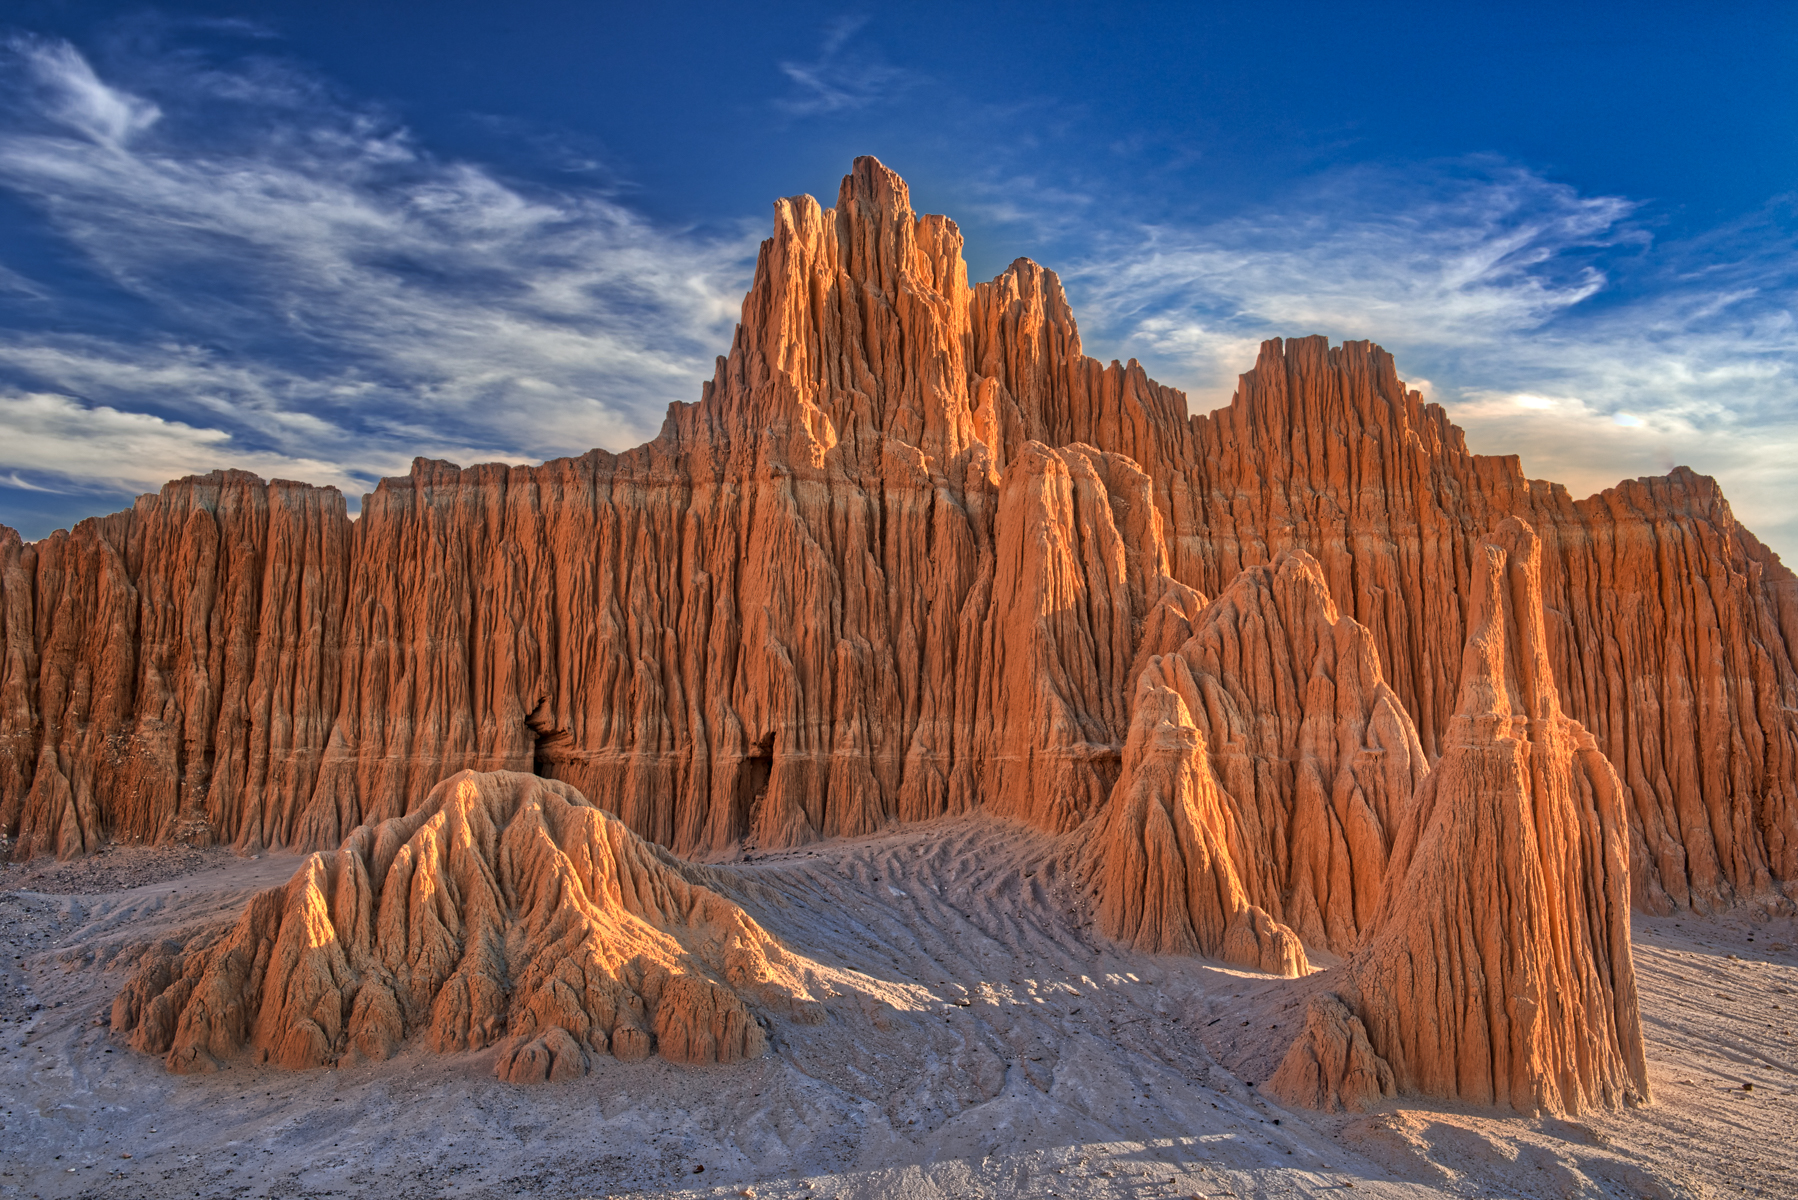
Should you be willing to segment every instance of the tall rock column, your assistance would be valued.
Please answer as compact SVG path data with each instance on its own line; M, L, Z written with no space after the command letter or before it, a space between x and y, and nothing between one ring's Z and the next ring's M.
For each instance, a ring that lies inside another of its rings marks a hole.
M1268 1086L1285 1099L1320 1107L1357 1106L1372 1098L1331 1074L1336 1064L1358 1064L1365 1085L1367 1056L1337 1043L1365 1028L1366 1042L1388 1065L1397 1092L1531 1111L1568 1111L1647 1100L1648 1084L1630 947L1628 825L1617 775L1587 732L1561 711L1544 629L1540 542L1528 525L1511 517L1477 551L1457 710L1444 733L1444 755L1419 787L1415 806L1395 846L1376 931L1346 967L1337 991L1359 1021L1312 1019Z

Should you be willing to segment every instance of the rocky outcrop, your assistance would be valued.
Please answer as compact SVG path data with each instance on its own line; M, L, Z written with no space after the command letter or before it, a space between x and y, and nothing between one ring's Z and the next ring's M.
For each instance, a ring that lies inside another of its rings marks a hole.
M1109 936L1150 952L1205 954L1280 975L1301 975L1309 966L1298 937L1249 903L1230 845L1239 841L1230 805L1209 768L1203 736L1194 725L1188 700L1197 689L1168 686L1151 670L1143 672L1120 780L1087 855L1100 928Z
M744 996L789 1009L804 992L786 952L735 904L707 886L707 874L644 842L565 784L521 774L461 772L442 782L409 814L355 829L339 850L311 854L287 884L258 894L230 930L148 952L113 1005L112 1024L138 1050L164 1055L173 1072L213 1071L240 1056L289 1068L325 1067L346 1059L387 1059L409 1037L420 1036L437 1051L477 1050L501 1042L496 1074L513 1082L540 1082L584 1075L594 1054L639 1060L652 1052L682 1063L731 1063L760 1055L766 1040Z
M969 728L956 731L956 772L951 782L951 807L960 810L983 802L997 815L1018 817L1057 833L1071 830L1100 807L1118 778L1120 747L1130 726L1130 687L1139 657L1183 642L1205 600L1170 577L1161 514L1152 501L1150 480L1131 460L1078 444L1057 450L1029 441L1009 464L999 487L992 564L983 564L967 612L983 619L963 632L967 666L956 708L969 715Z
M640 448L517 467L418 462L407 477L382 481L353 522L336 492L227 472L180 481L123 512L31 544L0 534L0 822L20 853L80 854L109 837L217 839L245 847L327 848L458 770L530 770L569 782L641 836L691 857L848 834L982 804L1060 830L1088 815L1121 772L1139 666L1183 643L1204 596L1290 549L1311 553L1336 609L1362 628L1427 757L1445 753L1473 563L1484 532L1516 514L1540 534L1548 650L1559 695L1618 768L1633 832L1636 903L1654 909L1778 897L1798 868L1798 580L1734 520L1713 483L1685 470L1582 500L1522 476L1515 459L1472 456L1442 410L1403 386L1388 355L1367 343L1269 342L1228 409L1189 420L1183 397L1129 365L1089 360L1056 276L1022 259L992 282L969 286L954 223L912 213L904 183L872 159L858 159L830 209L805 196L779 202L732 345L696 404L673 405L660 437ZM1292 866L1270 863L1241 880L1253 903L1321 946L1341 946L1351 928L1316 889L1288 915Z
M1647 1100L1648 1085L1630 946L1628 832L1620 780L1589 734L1559 707L1541 597L1542 544L1528 525L1513 518L1502 524L1475 560L1457 712L1442 734L1443 755L1418 789L1416 804L1395 846L1375 930L1345 969L1335 990L1364 1025L1366 1041L1389 1068L1398 1092L1531 1111L1566 1112ZM1302 1103L1329 1103L1344 1096L1334 1064L1357 1058L1341 1023L1310 1022L1277 1075L1281 1096ZM1349 1094L1365 1102L1367 1089L1351 1087Z
M1388 686L1367 630L1337 612L1315 559L1294 550L1270 566L1248 567L1198 616L1193 633L1174 653L1150 658L1138 677L1136 709L1121 782L1089 851L1105 932L1149 951L1207 953L1281 973L1300 973L1307 962L1298 943L1346 955L1375 917L1390 851L1427 764L1414 729ZM1271 959L1228 932L1234 924L1279 932Z
M1398 1095L1391 1066L1372 1049L1363 1022L1336 994L1325 992L1312 997L1307 1005L1305 1026L1262 1091L1292 1104L1325 1112L1363 1112Z

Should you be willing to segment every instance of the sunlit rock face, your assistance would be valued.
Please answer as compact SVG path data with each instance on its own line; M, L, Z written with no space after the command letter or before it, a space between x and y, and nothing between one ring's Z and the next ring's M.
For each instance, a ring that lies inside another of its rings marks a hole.
M873 159L859 159L830 209L805 196L779 202L733 342L696 404L673 406L659 438L637 449L518 467L417 463L408 477L383 481L353 522L335 491L227 472L179 481L123 512L31 544L0 535L0 818L21 853L81 854L109 837L213 839L247 847L329 848L360 823L388 819L456 769L525 770L568 781L643 837L689 855L795 844L983 805L1058 830L1089 820L1121 776L1142 660L1179 649L1202 601L1288 550L1310 554L1339 619L1353 620L1427 760L1446 753L1478 543L1510 515L1537 530L1548 655L1563 706L1616 768L1630 825L1633 901L1656 911L1774 895L1798 874L1798 581L1732 517L1712 481L1683 470L1581 500L1522 476L1515 459L1472 456L1442 410L1407 389L1377 346L1310 338L1268 342L1227 409L1189 419L1184 398L1130 365L1088 359L1055 274L1022 259L993 282L969 286L954 223L912 213L904 183ZM1271 915L1303 882L1288 863L1249 893ZM1337 945L1361 919L1334 923L1322 905L1305 935Z
M829 209L807 196L779 201L734 338L697 403L676 405L650 444L523 467L425 462L377 487L353 522L336 491L226 472L179 481L123 512L28 545L0 530L0 818L20 854L81 855L108 839L185 840L321 851L286 888L258 898L232 932L145 966L117 1010L138 1043L188 1070L249 1052L293 1066L385 1052L415 1031L452 1048L509 1039L499 1070L511 1079L566 1078L599 1052L727 1062L758 1051L755 1005L782 1005L782 953L722 898L681 903L766 962L740 971L658 917L657 974L626 965L644 912L600 903L604 871L703 889L677 860L795 846L960 812L1024 822L1061 840L1104 934L1147 952L1202 954L1283 976L1345 958L1343 983L1314 1009L1282 1079L1308 1102L1355 1107L1400 1091L1564 1110L1644 1095L1625 910L1786 901L1798 860L1798 580L1733 519L1714 483L1683 469L1577 501L1503 457L1479 457L1373 344L1270 340L1227 408L1199 417L1137 365L1087 359L1058 278L1027 259L970 286L953 221L914 214L900 178L863 157ZM395 895L438 875L466 907L437 915L450 940L427 954ZM488 994L480 930L517 926L531 948ZM1458 930L1479 950L1425 978L1420 946ZM1475 977L1508 980L1534 1016L1482 1010ZM1498 909L1456 873L1500 861ZM566 962L587 964L570 1001L547 982ZM445 852L441 824L492 829ZM437 866L397 882L391 850Z
M733 1063L761 1055L766 1039L743 996L783 1012L805 996L795 960L736 905L707 885L706 874L645 843L566 785L525 774L460 772L430 791L408 815L356 829L338 850L311 854L288 883L256 895L230 929L146 951L114 1005L111 1024L138 1050L164 1055L170 1071L216 1071L237 1057L297 1069L389 1058L413 1035L440 1052L502 1045L495 1073L514 1083L544 1082L584 1076L594 1055L640 1060L653 1051L681 1063Z
M1649 1092L1630 942L1628 841L1620 778L1585 729L1562 710L1547 644L1541 592L1541 542L1528 525L1512 517L1501 524L1475 557L1457 712L1444 734L1444 754L1422 781L1393 851L1379 912L1364 946L1340 973L1335 995L1312 1007L1305 1032L1270 1085L1276 1095L1315 1107L1363 1107L1396 1091L1536 1113L1645 1102Z
M1089 852L1106 933L1150 951L1197 951L1284 974L1301 974L1307 964L1302 944L1346 955L1372 923L1394 838L1428 765L1414 727L1385 682L1369 631L1337 611L1317 561L1303 551L1287 551L1271 565L1246 568L1194 619L1192 635L1171 653L1149 658L1138 674L1136 705L1121 780Z

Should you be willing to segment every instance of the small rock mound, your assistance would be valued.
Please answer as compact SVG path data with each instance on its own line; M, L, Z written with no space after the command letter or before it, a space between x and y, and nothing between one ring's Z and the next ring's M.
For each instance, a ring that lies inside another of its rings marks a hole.
M1322 993L1312 998L1307 1007L1306 1026L1263 1091L1292 1103L1326 1112L1362 1112L1397 1094L1391 1066L1373 1051L1363 1023L1336 994Z
M682 1063L731 1063L755 1057L765 1049L764 1033L743 1000L744 993L789 1006L796 991L787 953L742 910L706 884L708 874L645 842L566 784L519 773L463 771L440 783L405 817L355 829L338 850L311 854L287 884L257 894L231 930L149 952L114 1003L113 1022L139 1051L164 1054L170 1071L213 1071L240 1054L293 1069L332 1065L346 1058L385 1059L418 1032L437 1051L475 1050L504 1041L495 1074L521 1084L585 1075L592 1054L639 1060L653 1052Z

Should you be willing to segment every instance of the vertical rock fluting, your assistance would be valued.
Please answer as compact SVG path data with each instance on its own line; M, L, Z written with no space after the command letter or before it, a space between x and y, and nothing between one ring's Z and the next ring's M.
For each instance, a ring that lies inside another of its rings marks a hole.
M952 806L964 809L982 801L998 815L1017 817L1055 832L1069 831L1098 809L1117 779L1119 755L1130 721L1130 683L1139 653L1178 643L1204 599L1170 577L1161 514L1152 501L1150 480L1131 460L1076 444L1057 451L1032 441L1023 445L1005 471L997 497L993 560L978 577L959 659L968 666L955 707L968 717L951 788Z
M176 1073L215 1070L241 1054L292 1069L331 1065L347 1058L386 1059L415 1033L441 1052L504 1044L495 1071L512 1082L537 1082L585 1075L591 1053L638 1060L653 1051L678 1062L734 1062L760 1055L766 1040L740 993L783 1007L804 994L789 955L737 906L706 886L702 874L642 841L564 784L522 774L461 772L442 782L410 814L356 829L339 850L311 854L288 883L256 895L230 931L147 952L113 1006L113 1025L139 1050L163 1055Z
M1383 679L1368 631L1336 611L1316 561L1303 552L1287 552L1271 565L1245 569L1199 616L1192 636L1173 653L1150 659L1138 678L1136 710L1121 781L1091 849L1102 924L1109 934L1148 950L1223 953L1230 921L1251 910L1318 949L1348 954L1376 914L1389 852L1427 765L1412 725ZM1305 961L1282 951L1267 968L1294 973Z
M1547 640L1541 593L1541 543L1528 525L1513 518L1505 521L1475 557L1466 643L1455 715L1442 733L1444 754L1419 787L1415 807L1395 846L1376 929L1343 971L1335 991L1364 1026L1366 1042L1389 1067L1397 1092L1533 1111L1568 1111L1647 1100L1648 1086L1630 944L1627 822L1619 779L1588 733L1561 711ZM1366 1070L1352 1081L1344 1064L1369 1061L1347 1045L1359 1030L1315 1012L1269 1086L1284 1098L1321 1107L1358 1106L1369 1099Z
M1777 899L1798 869L1798 578L1735 520L1714 481L1681 467L1665 478L1629 481L1579 502L1558 485L1525 479L1516 458L1471 455L1444 411L1400 383L1391 356L1369 343L1307 338L1268 341L1227 409L1192 419L1191 472L1200 540L1175 529L1170 543L1200 548L1197 569L1175 569L1180 579L1213 594L1239 570L1297 546L1317 556L1337 605L1371 632L1391 683L1433 758L1454 709L1465 597L1478 542L1502 518L1518 515L1538 531L1543 547L1542 584L1556 684L1570 714L1587 726L1624 781L1637 843L1634 902L1659 912L1672 905L1714 908L1750 897Z
M1087 854L1100 927L1107 935L1149 952L1205 954L1278 975L1301 975L1309 966L1298 936L1249 901L1233 849L1242 843L1230 800L1223 795L1209 767L1203 735L1196 728L1188 701L1199 700L1179 657L1171 656L1175 687L1157 677L1160 660L1142 674L1121 777Z
M1291 548L1314 554L1338 609L1367 629L1389 685L1433 756L1452 712L1471 566L1482 532L1517 514L1541 532L1549 648L1561 696L1619 768L1634 830L1637 903L1653 908L1772 896L1798 875L1798 580L1736 523L1711 481L1684 471L1581 500L1522 476L1515 459L1470 456L1444 412L1403 387L1388 355L1367 343L1269 342L1228 409L1188 421L1182 396L1128 365L1087 359L1058 279L1026 259L970 288L953 222L912 213L903 182L872 159L858 159L831 209L805 196L779 202L732 345L696 404L673 405L660 437L642 447L518 467L417 463L407 477L382 481L352 522L336 492L224 473L177 482L129 510L30 545L0 535L0 819L20 853L80 854L108 837L210 837L249 846L327 847L459 768L534 770L572 783L642 836L689 855L857 832L984 802L1058 829L1087 811L1117 770L1141 659L1176 646L1196 600ZM1109 504L1062 507L1091 530L1066 534L1061 582L997 587L1025 528L1033 449L1082 458L1103 481ZM1028 662L1064 673L1048 692L997 676ZM1040 745L1015 733L1044 718L1061 731ZM1056 799L1020 800L1040 766ZM1108 521L1135 559L1100 552Z
M177 836L205 841L243 829L261 795L304 796L313 792L335 692L352 527L338 492L279 481L267 485L247 472L220 472L171 484L131 509L23 547L12 537L0 544L7 658L1 670L0 784L12 789L0 802L21 855L50 851L65 856L91 850L103 837L154 840Z

